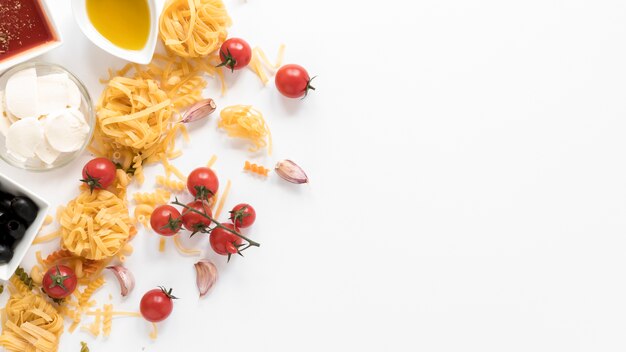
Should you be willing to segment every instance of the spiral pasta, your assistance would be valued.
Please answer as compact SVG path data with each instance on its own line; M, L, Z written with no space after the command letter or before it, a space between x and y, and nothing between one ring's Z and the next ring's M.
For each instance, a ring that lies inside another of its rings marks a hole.
M231 21L221 0L168 0L165 5L159 21L160 36L168 50L183 58L204 57L217 50L227 36L227 27L231 25Z
M61 249L51 253L43 260L43 264L47 267L53 265L51 264L55 264L61 260L70 258L74 255L69 250L65 249Z
M85 306L85 305L91 298L95 291L101 287L105 282L104 277L100 276L89 284L81 293L78 299L78 302L79 306Z
M14 275L8 280L11 284L10 289L12 292L18 292L22 294L26 294L32 292L32 288L31 288L24 283L18 276Z
M266 168L260 165L255 164L248 162L250 161L245 161L244 168L245 171L249 171L256 174L263 176L268 176L269 169Z
M172 191L176 192L180 192L186 189L186 185L183 182L170 179L167 178L163 176L156 176L156 184L167 188Z
M110 335L112 324L112 310L113 306L110 304L105 304L104 307L104 311L103 316L104 314L103 327L103 334L105 337Z
M248 149L254 152L267 146L269 155L271 155L272 149L272 142L271 133L260 111L248 105L237 105L224 108L221 112L218 127L224 129L230 137L241 138L247 139L255 145Z
M134 200L139 204L159 205L168 203L171 195L171 193L164 190L158 189L154 192L150 193L144 192L145 193L140 192L134 193L133 196Z
M116 254L136 231L131 222L125 202L112 193L105 190L101 190L93 192L84 191L76 198L68 203L62 214L61 221L62 241L65 248L75 255L93 260L99 260L111 257Z
M56 352L58 349L59 338L63 331L63 319L54 307L47 302L44 298L38 295L29 292L27 293L15 293L9 299L5 307L5 314L6 320L3 324L2 335L0 335L0 346L2 346L8 351L22 352L26 351L49 352Z

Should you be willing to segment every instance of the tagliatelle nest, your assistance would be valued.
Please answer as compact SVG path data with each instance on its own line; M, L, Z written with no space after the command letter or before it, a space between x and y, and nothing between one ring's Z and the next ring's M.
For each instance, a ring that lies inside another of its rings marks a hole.
M68 204L63 211L60 220L63 246L75 255L94 260L100 260L112 257L118 253L136 231L130 219L126 202L107 190L97 190L92 193L86 190Z
M0 345L4 347L8 351L22 352L27 351L54 352L58 351L58 346L59 338L63 331L63 318L58 314L57 310L42 297L31 292L14 292L11 296L6 305L4 311L4 315L6 319L3 324L2 333L0 337Z
M160 89L156 81L149 79L137 78L115 77L109 83L102 95L97 112L97 119L98 129L105 135L122 146L130 147L137 150L147 149L158 143L164 133L168 130L173 114L172 104L166 92Z
M165 5L159 21L160 36L166 47L175 54L186 58L203 57L207 56L218 49L227 37L227 28L232 22L226 11L224 4L221 0L168 0Z

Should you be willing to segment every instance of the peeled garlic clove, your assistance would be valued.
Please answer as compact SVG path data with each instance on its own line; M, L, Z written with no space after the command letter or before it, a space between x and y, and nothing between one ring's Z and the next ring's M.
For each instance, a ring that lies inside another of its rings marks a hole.
M121 291L121 295L124 297L128 295L134 288L135 284L135 279L132 273L126 268L122 266L117 265L113 266L109 266L105 269L110 269L114 274L118 280L120 284Z
M205 118L216 110L216 105L213 99L209 99L203 100L194 104L185 112L183 116L182 123L187 123L196 121Z
M218 276L217 268L211 261L204 259L194 264L196 270L197 276L197 285L200 293L200 297L204 297L216 281Z
M292 183L299 184L308 183L308 178L305 172L296 164L292 161L287 159L276 163L275 170L278 175L285 180Z

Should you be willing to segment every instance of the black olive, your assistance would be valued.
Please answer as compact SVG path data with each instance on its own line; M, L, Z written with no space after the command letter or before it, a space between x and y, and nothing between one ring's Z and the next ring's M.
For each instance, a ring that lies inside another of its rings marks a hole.
M11 207L11 201L14 197L14 196L2 191L0 191L0 210L9 211L10 211Z
M4 245L13 248L15 248L15 246L18 242L15 238L11 237L5 227L5 225L1 226L3 227L0 231L0 245Z
M9 236L16 240L17 240L21 239L24 235L26 231L25 227L22 223L17 220L12 219L14 220L11 220L5 225Z
M11 208L14 214L19 218L25 222L30 225L35 219L37 215L38 209L37 205L30 199L25 197L18 196L13 198L11 202Z
M4 224L10 220L11 215L9 211L5 210L4 210L0 208L0 225Z
M6 263L10 261L12 259L13 255L13 251L10 246L8 246L0 244L0 263Z

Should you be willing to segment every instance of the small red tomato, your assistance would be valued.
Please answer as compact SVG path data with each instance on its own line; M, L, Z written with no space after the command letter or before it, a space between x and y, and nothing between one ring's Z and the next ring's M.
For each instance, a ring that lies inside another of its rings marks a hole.
M150 322L160 322L167 318L171 313L173 309L173 300L178 298L172 295L172 289L167 290L163 287L161 287L148 291L142 298L140 304L140 312L145 319Z
M199 231L203 230L211 224L211 220L196 212L189 209L185 208L182 214L182 219L183 225L187 230L192 231L192 235ZM206 201L199 200L187 204L187 206L194 210L198 211L211 217L212 217L211 209L209 205Z
M210 232L210 244L213 249L217 254L230 256L231 255L239 252L238 246L242 245L242 239L234 234L222 228L216 228ZM236 230L235 229L234 225L229 223L224 223L222 225L232 230Z
M172 206L168 205L161 205L152 212L150 220L150 224L153 230L157 233L164 236L171 236L177 233L180 229L182 224L181 215L179 211Z
M281 67L277 72L275 78L275 84L280 93L285 96L291 98L300 98L306 96L309 90L316 90L312 85L311 87L311 82L315 77L311 78L306 70L302 66L294 64L288 64Z
M250 46L246 41L240 38L230 38L221 45L220 52L220 58L222 62L217 67L225 66L231 69L231 71L237 70L247 66L251 60L252 55Z
M57 299L62 299L72 294L76 288L77 284L77 278L73 269L63 265L57 265L49 269L44 275L42 282L42 287L45 293L52 298Z
M244 203L235 206L230 212L230 220L235 224L237 228L245 228L250 227L254 223L256 218L256 214L255 210L251 205Z
M108 159L104 158L95 158L87 163L82 170L82 178L80 181L87 184L91 191L95 189L106 189L112 184L116 176L116 167L114 163Z
M215 173L210 168L204 167L199 167L191 172L188 177L187 183L187 187L190 193L197 199L207 200L217 194L219 185L219 181Z

